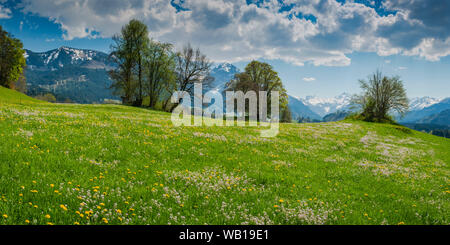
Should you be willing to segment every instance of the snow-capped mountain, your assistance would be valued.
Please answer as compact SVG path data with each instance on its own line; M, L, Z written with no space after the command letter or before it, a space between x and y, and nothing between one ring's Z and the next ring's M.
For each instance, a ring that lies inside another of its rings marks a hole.
M215 79L211 87L211 89L217 91L221 93L225 88L225 84L232 79L233 79L234 75L240 72L240 70L235 66L229 63L221 63L212 68L211 71L210 75L215 78Z
M442 101L442 99L438 98L434 98L426 96L427 97L417 97L410 99L410 105L409 103L410 109L410 111L421 110L427 107L429 107Z
M60 69L66 66L79 66L84 68L93 69L110 69L114 66L109 59L107 54L99 51L72 48L63 46L63 47L45 52L39 53L33 52L29 50L25 50L24 56L26 58L28 69L35 70L55 70Z
M348 110L350 103L351 99L351 95L347 93L343 93L335 97L329 98L322 98L315 96L307 96L304 98L299 99L314 112L322 117L328 114L333 113L339 110Z
M108 88L112 84L107 71L111 69L115 66L108 58L108 54L98 51L65 47L60 48L44 52L34 52L26 49L24 55L27 64L26 73L28 94L32 96L48 93L52 93L60 101L70 100L79 103L96 103L101 102L105 99L117 99Z

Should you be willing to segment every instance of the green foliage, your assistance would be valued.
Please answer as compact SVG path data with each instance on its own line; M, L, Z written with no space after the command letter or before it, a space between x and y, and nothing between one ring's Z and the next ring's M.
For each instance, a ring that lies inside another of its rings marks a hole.
M258 97L259 95L259 91L267 91L267 105L268 112L270 112L271 96L271 91L278 91L280 94L280 111L282 116L280 121L285 122L292 121L291 113L288 107L288 97L287 93L277 72L273 68L270 64L263 62L256 61L252 61L245 68L244 72L236 74L234 78L225 85L227 91L241 91L245 93L249 91L255 91Z
M281 112L280 122L285 123L291 123L292 121L292 115L290 109L288 107L284 107Z
M22 75L24 69L26 65L26 61L24 57L24 52L22 43L17 39L12 37L10 34L3 30L0 25L0 85L8 88L12 88Z
M172 44L161 43L154 41L150 41L147 51L144 58L146 79L145 83L146 93L148 100L148 106L154 109L158 101L159 103L162 96L164 100L169 100L172 93L175 90L176 86L175 61L175 55L172 51Z
M359 81L363 94L359 96L355 96L352 102L360 106L363 109L358 119L371 122L393 122L392 116L389 116L389 112L394 111L403 116L408 110L408 99L402 82L399 77L385 77L378 71L369 77L368 81L362 80Z
M54 95L50 93L46 93L48 94L39 95L35 96L36 99L49 102L54 103L57 101Z
M143 60L149 40L147 26L143 23L137 20L131 20L128 24L123 27L120 34L113 37L114 44L111 47L112 51L110 56L117 65L117 69L110 71L111 79L114 81L111 87L117 95L120 95L124 104L132 104L140 106L142 104L143 96Z
M371 224L406 225L446 224L450 222L448 195L449 152L450 140L415 131L404 133L394 125L351 121L309 124L280 124L280 135L274 138L259 138L259 127L173 127L168 113L117 105L76 105L41 103L8 103L3 100L11 94L25 96L17 92L0 88L0 168L0 224L55 224L59 225L88 224L219 224Z

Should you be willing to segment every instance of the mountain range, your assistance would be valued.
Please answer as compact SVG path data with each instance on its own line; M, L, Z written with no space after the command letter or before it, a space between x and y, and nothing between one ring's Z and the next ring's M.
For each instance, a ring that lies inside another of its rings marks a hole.
M114 96L109 88L112 82L109 77L108 71L114 68L114 64L108 60L108 55L102 52L91 50L76 49L67 47L63 47L46 52L38 53L26 49L24 56L26 58L27 66L25 74L27 79L28 95L33 96L46 93L52 93L59 102L68 101L79 103L101 103L106 99L119 99Z
M108 75L109 70L114 69L115 65L108 58L108 54L98 51L65 47L60 48L40 53L26 50L24 55L27 62L26 76L29 95L33 96L45 93L53 93L59 102L72 101L78 103L102 103L106 100L118 100L117 96L113 95L109 88L112 82ZM315 96L308 96L301 98L289 95L289 105L294 119L301 118L308 118L312 120L339 120L351 111L350 103L352 94L343 93L333 98L322 98ZM450 125L449 108L450 110L450 98L443 99L428 97L419 97L410 99L410 110L405 117L397 119L402 123L429 123ZM231 63L222 63L213 65L210 75L215 78L209 89L222 93L226 83L241 71Z

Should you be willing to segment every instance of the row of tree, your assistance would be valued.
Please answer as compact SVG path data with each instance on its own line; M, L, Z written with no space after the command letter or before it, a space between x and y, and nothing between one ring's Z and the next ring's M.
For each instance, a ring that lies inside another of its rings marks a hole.
M114 93L121 96L123 104L129 105L140 106L145 105L152 108L156 108L170 111L176 106L170 103L170 98L173 92L178 90L191 92L194 83L201 83L206 84L211 81L209 74L211 64L199 49L195 50L188 44L182 51L176 52L171 44L159 42L150 39L147 27L145 24L137 20L132 20L122 28L121 33L113 37L114 43L111 47L112 51L110 55L111 59L117 64L117 68L111 71L110 75L113 81L111 88L114 89Z
M26 60L24 54L23 45L20 40L13 37L0 26L0 85L8 88L15 89L24 93L26 92L26 80L24 74L24 70L26 66Z
M123 104L137 106L146 106L157 109L171 111L178 105L170 102L171 95L175 91L185 91L193 95L194 84L202 83L203 88L208 89L214 80L210 75L211 63L199 49L193 49L189 43L180 51L175 51L173 45L150 40L147 25L137 20L132 20L123 27L120 33L113 37L114 43L111 47L112 51L110 57L117 65L116 69L109 72L113 82L111 87L116 95L121 96ZM258 91L267 91L269 95L267 103L270 104L270 91L280 91L281 122L291 122L290 112L287 105L288 101L286 91L278 75L269 64L256 61L252 61L246 67L244 72L235 75L234 79L227 83L226 87L227 91L241 91L246 92L252 90L258 94Z

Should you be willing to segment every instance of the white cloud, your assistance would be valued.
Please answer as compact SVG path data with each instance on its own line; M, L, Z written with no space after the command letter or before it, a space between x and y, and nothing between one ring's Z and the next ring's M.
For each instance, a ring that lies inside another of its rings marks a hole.
M11 10L0 5L0 19L8 19L12 17L12 13Z
M303 81L308 82L312 82L316 80L316 78L312 77L305 77L304 76Z
M258 6L254 4L247 5L245 0L188 0L175 2L187 11L179 11L166 0L46 0L23 0L21 6L24 12L31 12L50 19L59 24L64 31L63 38L67 39L91 37L109 37L119 32L121 27L132 18L142 20L148 25L152 37L158 40L173 43L178 47L190 41L194 46L198 46L215 62L235 62L261 58L282 60L300 66L306 63L328 66L345 66L351 64L351 59L345 55L354 52L374 52L382 56L397 54L420 56L428 60L434 61L450 54L450 31L439 22L433 20L433 16L437 19L446 17L442 22L446 25L448 17L434 15L420 5L434 1L416 0L411 6L402 0L396 2L387 0L382 7L397 13L383 16L377 13L372 3L367 6L351 1L341 4L333 0L314 1L304 0L286 0L284 4L293 8L281 12L282 2L274 0L266 0ZM450 11L447 7L440 7L445 13ZM314 16L309 19L294 16Z

